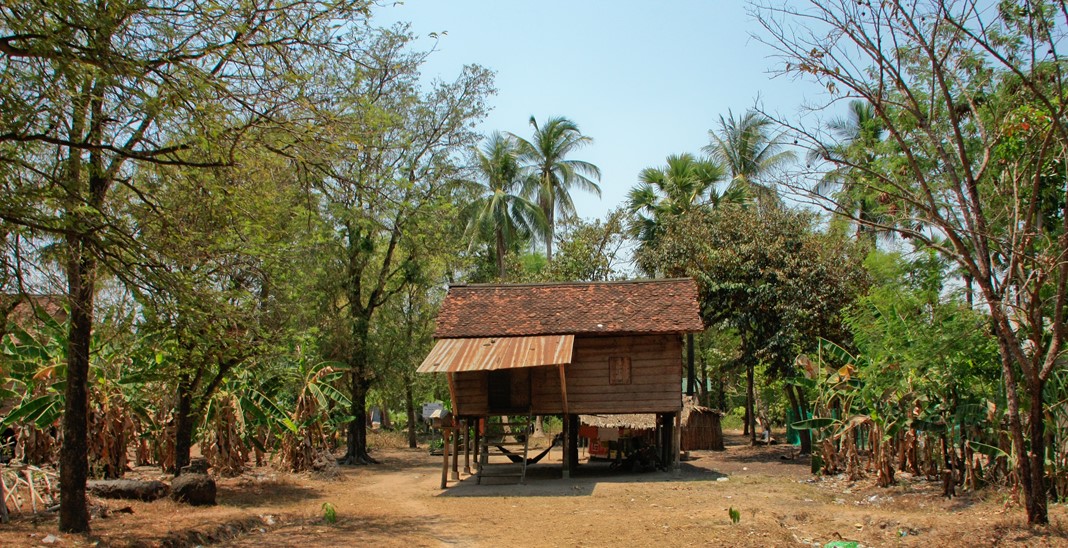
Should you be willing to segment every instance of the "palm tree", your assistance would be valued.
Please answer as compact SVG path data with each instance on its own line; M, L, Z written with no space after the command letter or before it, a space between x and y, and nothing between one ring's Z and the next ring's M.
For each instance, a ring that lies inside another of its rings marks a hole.
M827 172L815 189L816 193L829 195L832 191L840 213L847 217L855 219L857 224L856 234L858 238L866 237L874 244L876 230L873 226L889 219L878 219L879 196L867 182L866 172L872 169L877 157L877 147L886 134L884 122L876 115L873 104L860 100L851 100L847 117L832 120L828 125L837 142L833 144L825 144L809 152L810 161L822 160L835 164L835 168Z
M639 175L639 184L631 189L627 198L627 210L637 216L632 226L632 233L644 245L655 241L659 235L664 220L668 217L682 215L696 208L717 206L722 202L740 203L745 199L741 187L730 187L722 196L716 192L715 185L725 178L725 170L722 165L710 160L696 158L693 154L685 153L668 156L666 165L658 168L645 168Z
M521 190L521 171L518 159L518 150L515 140L498 132L493 132L481 150L472 149L476 179L470 182L477 190L480 197L470 204L467 213L468 222L465 237L471 239L471 245L492 238L495 249L499 277L503 279L506 275L505 258L507 251L515 246L516 242L534 235L543 235L546 231L547 221L542 211L537 205L515 193Z
M754 110L748 110L744 116L736 120L730 111L726 120L720 115L720 128L718 132L710 130L709 135L711 143L702 149L712 158L724 164L731 174L731 185L748 188L759 203L777 204L779 200L776 190L765 179L773 170L793 161L795 157L794 151L786 150L783 133L772 135L774 121Z
M552 257L552 246L555 224L558 217L562 220L576 215L569 191L573 186L600 196L600 188L593 180L600 181L600 169L592 163L578 160L566 159L568 155L592 143L592 139L582 134L575 122L563 117L552 117L541 127L533 116L528 120L535 130L530 141L514 135L519 147L519 157L528 176L525 192L528 196L535 198L547 221L546 248L546 259L551 265Z

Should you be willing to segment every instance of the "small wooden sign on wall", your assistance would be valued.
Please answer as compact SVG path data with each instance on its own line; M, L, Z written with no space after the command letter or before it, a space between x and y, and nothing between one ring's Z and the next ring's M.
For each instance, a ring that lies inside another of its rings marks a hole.
M610 385L620 385L631 384L631 361L630 357L609 357L610 375Z

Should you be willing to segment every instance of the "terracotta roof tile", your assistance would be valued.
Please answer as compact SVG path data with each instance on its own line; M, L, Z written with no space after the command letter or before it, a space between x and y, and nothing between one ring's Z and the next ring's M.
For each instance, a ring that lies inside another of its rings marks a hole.
M439 314L435 338L459 338L603 333L608 334L645 334L691 332L701 331L704 326L699 314L696 283L690 279L620 282L481 285L460 285L451 287Z

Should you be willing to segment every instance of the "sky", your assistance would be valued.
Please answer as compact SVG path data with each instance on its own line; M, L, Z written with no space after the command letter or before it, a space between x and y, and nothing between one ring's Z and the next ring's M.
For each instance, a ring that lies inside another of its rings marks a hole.
M406 0L402 3L380 7L375 16L379 22L408 21L420 47L437 47L424 66L423 77L453 80L464 64L478 64L495 71L497 95L488 102L494 108L479 130L487 134L497 129L529 137L531 115L541 122L551 116L565 116L576 122L583 133L593 138L593 144L571 157L595 163L602 171L601 198L575 190L572 194L579 216L592 220L623 204L641 169L665 165L667 155L686 152L698 154L709 141L708 131L719 126L719 116L740 115L759 101L767 111L793 117L804 104L820 99L821 89L814 84L771 75L776 63L769 47L750 37L762 30L747 12L744 0L670 0L666 1L600 0L542 1L494 0ZM430 33L438 33L438 42L427 37Z

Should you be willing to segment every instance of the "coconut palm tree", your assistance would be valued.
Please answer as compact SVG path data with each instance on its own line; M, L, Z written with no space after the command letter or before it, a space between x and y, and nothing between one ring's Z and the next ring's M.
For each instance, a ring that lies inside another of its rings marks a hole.
M600 196L600 189L595 180L600 181L600 169L592 163L566 158L572 153L592 143L592 139L582 134L575 122L563 117L550 117L544 125L539 125L533 115L529 121L534 130L531 141L514 135L519 147L519 156L527 176L525 194L536 201L543 212L547 222L548 231L545 237L547 262L552 262L552 244L556 219L562 220L576 215L569 189L574 187Z
M731 187L721 196L716 190L716 184L725 179L726 171L722 165L707 159L699 159L689 153L668 156L666 166L645 168L639 175L639 184L631 189L627 198L627 210L636 216L631 228L632 233L642 244L655 241L660 232L662 223L667 217L681 215L696 208L717 206L722 202L742 203L745 199L741 187Z
M544 213L537 205L517 193L523 189L516 140L499 132L493 132L481 149L472 149L473 164L476 180L469 182L480 196L470 204L466 213L468 220L465 237L470 239L472 247L476 242L492 239L495 250L499 278L506 277L505 258L508 250L514 248L516 243L533 235L542 236L546 233L547 222Z
M879 224L879 196L867 182L866 172L872 169L878 154L877 147L886 134L885 125L877 116L871 103L860 100L852 100L846 117L833 119L828 126L836 140L834 144L824 144L809 152L809 161L826 161L834 164L835 168L827 172L815 189L818 194L833 196L842 215L856 220L856 234L858 238L867 238L873 245L877 232L872 225Z
M766 180L773 170L793 161L796 155L785 147L783 133L773 134L774 121L754 110L749 110L737 121L731 112L725 120L721 115L719 132L709 130L710 144L702 149L713 158L726 166L730 173L732 186L740 186L748 188L757 202L772 205L779 203L778 195L774 187Z
M628 192L626 208L632 215L631 234L638 239L640 248L644 249L656 246L664 230L664 224L672 219L700 210L722 207L730 205L744 206L748 200L746 188L740 185L729 185L722 194L717 191L716 185L726 179L726 168L714 160L697 158L690 153L668 156L666 166L643 169L639 175L639 183ZM638 265L650 275L656 276L657 272L646 265Z

